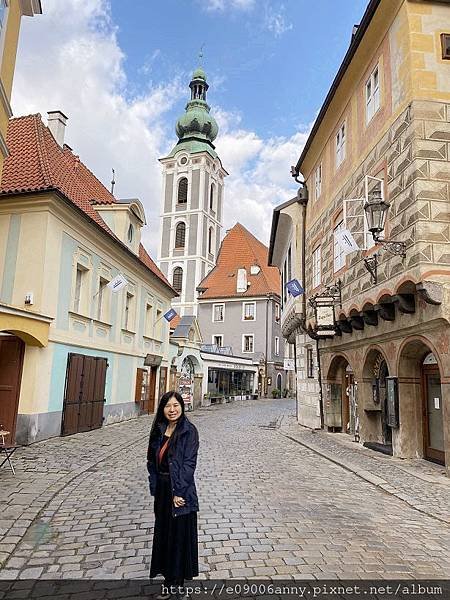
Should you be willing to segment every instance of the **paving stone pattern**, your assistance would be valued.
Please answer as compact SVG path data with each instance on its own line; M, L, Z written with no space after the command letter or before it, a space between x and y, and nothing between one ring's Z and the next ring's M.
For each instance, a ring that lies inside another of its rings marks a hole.
M258 400L198 410L192 418L199 430L201 443L197 477L200 504L199 535L202 578L242 577L282 579L387 578L444 578L450 571L450 527L303 445L286 437L286 431L292 432L292 422L280 428L275 427L280 418L294 414L294 403L290 400ZM0 578L86 578L148 578L153 524L153 503L148 492L145 458L151 417L142 417L92 432L51 440L21 449L16 454L17 476L1 470L1 497L3 509L0 522L3 565ZM431 477L430 481L419 480L433 498L433 489L440 484Z

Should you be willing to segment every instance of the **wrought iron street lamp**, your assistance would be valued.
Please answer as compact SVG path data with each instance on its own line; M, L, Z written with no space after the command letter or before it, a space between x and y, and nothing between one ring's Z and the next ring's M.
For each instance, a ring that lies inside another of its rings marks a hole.
M368 196L368 200L364 205L364 209L369 229L375 242L383 247L390 253L405 258L406 254L406 243L402 241L388 240L380 237L385 228L386 219L390 204L383 199L381 189L375 189ZM364 259L364 263L371 276L371 281L375 286L377 282L378 254L375 254Z

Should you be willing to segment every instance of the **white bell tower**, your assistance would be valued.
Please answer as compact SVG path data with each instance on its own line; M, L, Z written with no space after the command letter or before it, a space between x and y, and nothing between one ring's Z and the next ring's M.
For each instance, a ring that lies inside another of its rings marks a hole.
M177 120L176 132L179 139L171 154L159 160L163 166L163 202L160 252L158 259L160 269L180 295L171 302L173 306L180 316L187 315L197 315L197 287L208 272L215 266L221 239L223 216L223 193L224 179L228 174L223 167L213 144L218 132L218 127L214 117L209 114L210 108L206 101L206 94L208 87L203 69L199 68L194 73L190 83L191 99L187 104L185 113Z

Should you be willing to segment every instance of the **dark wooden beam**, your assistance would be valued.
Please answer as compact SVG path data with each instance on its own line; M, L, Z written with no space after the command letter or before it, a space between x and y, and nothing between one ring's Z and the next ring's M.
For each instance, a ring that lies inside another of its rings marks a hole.
M383 320L388 321L395 321L395 305L392 303L384 303L380 304L374 305L374 309Z
M414 294L398 294L392 297L393 302L397 304L398 308L401 313L409 314L413 314L415 311L415 298Z
M365 310L360 313L360 315L363 319L365 325L373 326L377 326L378 324L378 315L376 311L374 310Z
M362 317L358 315L354 315L349 317L350 322L354 330L363 330L364 328L364 321Z

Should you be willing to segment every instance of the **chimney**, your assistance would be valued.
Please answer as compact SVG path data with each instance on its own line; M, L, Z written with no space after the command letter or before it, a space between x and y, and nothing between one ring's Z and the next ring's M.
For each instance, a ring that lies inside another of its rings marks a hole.
M50 111L47 113L48 117L48 127L57 143L63 148L64 141L66 124L68 117L60 111Z

